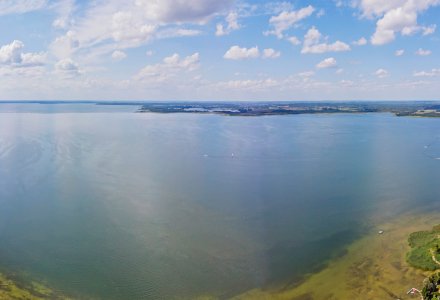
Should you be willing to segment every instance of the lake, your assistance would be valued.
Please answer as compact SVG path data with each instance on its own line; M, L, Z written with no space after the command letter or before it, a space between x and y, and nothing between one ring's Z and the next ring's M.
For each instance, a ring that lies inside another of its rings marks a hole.
M440 119L396 117L390 114L333 114L254 117L228 117L216 115L133 113L138 107L83 104L28 104L0 104L0 268L7 272L19 272L46 283L72 297L99 299L158 299L191 298L204 295L227 298L257 287L292 285L302 280L304 275L319 270L328 261L342 255L347 246L367 233L378 222L412 211L439 210L440 180Z

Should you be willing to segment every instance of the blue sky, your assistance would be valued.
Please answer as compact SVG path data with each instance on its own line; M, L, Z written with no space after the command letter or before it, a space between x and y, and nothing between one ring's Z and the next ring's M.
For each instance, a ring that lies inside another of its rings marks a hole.
M440 39L437 23L440 19L440 0L322 0L272 1L250 0L121 0L90 1L69 0L0 0L0 25L3 29L0 38L0 98L4 100L46 99L111 100L440 100Z

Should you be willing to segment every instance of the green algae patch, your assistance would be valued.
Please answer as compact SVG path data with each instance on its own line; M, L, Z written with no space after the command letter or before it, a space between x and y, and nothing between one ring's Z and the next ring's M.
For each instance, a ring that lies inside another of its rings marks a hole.
M427 271L434 271L440 269L440 262L439 264L440 256L440 226L436 226L430 231L420 231L411 233L408 239L408 243L411 248L407 255L407 262L412 266L419 269Z
M40 283L35 282L25 283L18 280L13 280L5 275L0 273L0 299L13 299L40 300L44 299L65 300L70 299L61 295Z

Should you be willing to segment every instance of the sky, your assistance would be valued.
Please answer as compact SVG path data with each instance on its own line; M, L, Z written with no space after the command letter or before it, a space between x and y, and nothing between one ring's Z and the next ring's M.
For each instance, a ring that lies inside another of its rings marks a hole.
M21 0L0 0L0 100L170 100L222 101L359 100L440 100L440 23L440 0L303 0L279 1L244 0Z

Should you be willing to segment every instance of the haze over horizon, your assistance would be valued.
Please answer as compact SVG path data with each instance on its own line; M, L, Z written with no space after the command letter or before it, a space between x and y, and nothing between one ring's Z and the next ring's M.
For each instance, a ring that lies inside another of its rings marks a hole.
M280 1L242 0L106 0L89 1L77 0L0 0L0 25L7 30L0 37L0 100L72 100L76 99L99 100L276 100L438 100L440 81L440 37L436 26L440 15L440 0L331 0Z

